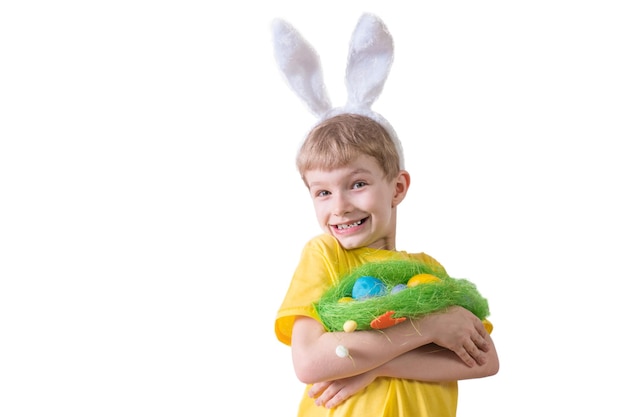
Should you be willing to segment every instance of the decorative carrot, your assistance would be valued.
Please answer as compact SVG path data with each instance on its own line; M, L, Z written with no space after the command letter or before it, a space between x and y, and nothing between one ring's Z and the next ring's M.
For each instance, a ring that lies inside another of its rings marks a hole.
M370 322L370 327L373 329L378 329L378 330L387 328L406 320L406 317L393 318L392 316L396 311L387 311L387 312L379 316Z

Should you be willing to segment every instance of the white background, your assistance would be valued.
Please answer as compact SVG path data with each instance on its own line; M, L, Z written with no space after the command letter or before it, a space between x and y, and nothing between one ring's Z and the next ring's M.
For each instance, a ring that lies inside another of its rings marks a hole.
M395 39L396 57L384 91L373 107L393 124L403 142L413 182L407 199L400 207L398 248L427 252L444 264L452 276L472 279L489 300L501 362L501 373L491 378L460 382L459 416L622 415L624 260L625 241L624 166L626 131L626 16L618 1L459 1L400 4L369 1L225 1L2 2L0 17L0 416L201 416L241 414L249 406L262 415L294 416L302 387L292 372L289 349L274 338L273 321L304 243L318 231L308 197L293 164L296 147L315 119L282 80L273 59L269 25L273 17L283 17L295 25L319 52L334 105L344 104L343 73L350 34L362 12L374 12L384 20Z

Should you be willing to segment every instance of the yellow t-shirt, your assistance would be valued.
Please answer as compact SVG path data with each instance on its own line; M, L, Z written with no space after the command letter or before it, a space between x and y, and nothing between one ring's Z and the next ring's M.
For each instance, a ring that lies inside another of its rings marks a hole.
M392 259L416 259L444 272L444 268L433 258L423 253L416 254L367 248L345 250L332 236L324 234L310 240L303 249L301 259L282 304L278 311L275 323L275 330L278 340L290 346L294 321L297 316L305 316L320 320L313 305L329 287L337 283L340 278L354 268L368 262ZM328 409L315 405L314 399L309 398L307 386L301 399L298 417L326 416L340 417L344 416L409 417L455 417L457 408L458 390L457 381L441 383L430 383L398 378L378 378L365 388L334 409Z

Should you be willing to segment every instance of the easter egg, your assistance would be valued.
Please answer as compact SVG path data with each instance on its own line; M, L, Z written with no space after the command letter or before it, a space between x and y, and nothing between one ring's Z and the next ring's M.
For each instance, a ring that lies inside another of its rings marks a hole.
M352 332L356 330L357 326L357 325L356 321L352 320L348 320L344 323L343 328L343 330L346 332Z
M341 298L336 302L341 303L345 303L353 301L353 298L351 297L343 297Z
M345 347L341 345L338 345L336 348L336 355L341 358L344 358L349 356L349 350Z
M380 279L370 276L364 276L357 279L354 284L352 291L352 298L357 300L380 296L384 295L386 291L385 285Z
M395 294L407 288L407 285L405 284L397 284L390 290L391 294Z
M418 274L409 279L410 280L406 283L408 287L412 287L416 286L420 284L436 282L440 281L440 279L439 278L435 276L430 274L422 273L423 274Z

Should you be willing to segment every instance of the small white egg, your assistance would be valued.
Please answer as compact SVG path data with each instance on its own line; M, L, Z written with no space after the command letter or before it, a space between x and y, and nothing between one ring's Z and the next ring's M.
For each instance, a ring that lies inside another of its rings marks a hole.
M336 355L341 358L344 358L349 356L349 350L345 347L342 345L338 345L336 349Z

